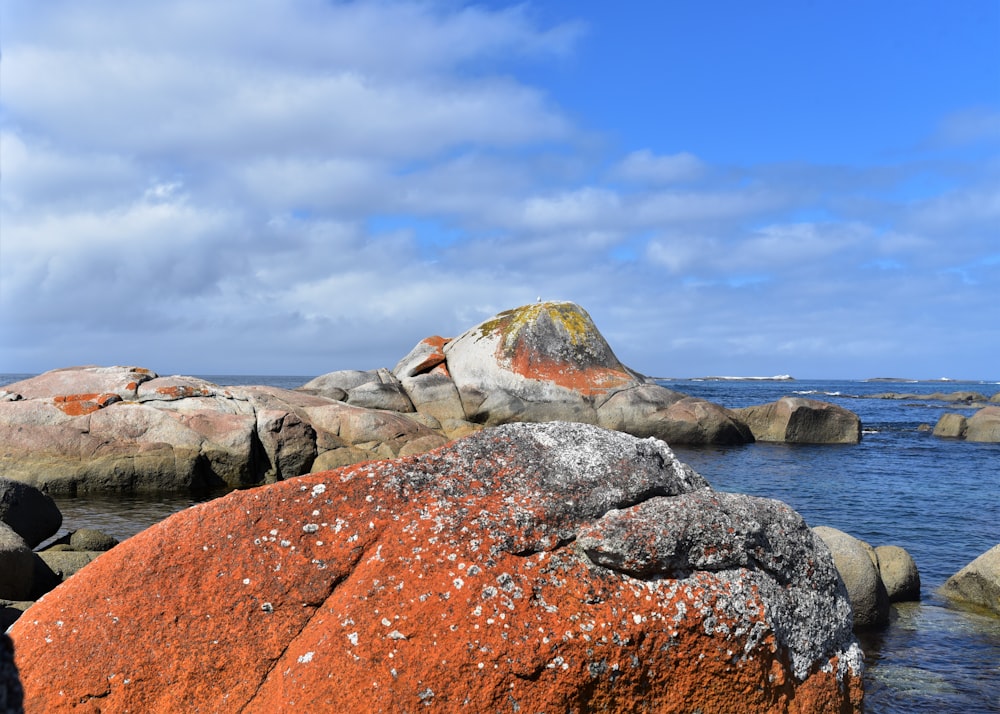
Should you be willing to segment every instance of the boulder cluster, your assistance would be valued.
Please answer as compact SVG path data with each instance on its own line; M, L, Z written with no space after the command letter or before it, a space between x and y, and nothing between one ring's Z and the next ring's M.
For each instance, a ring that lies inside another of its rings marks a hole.
M945 413L939 419L933 430L935 436L958 439L974 442L985 442L996 443L1000 442L1000 406L986 406L981 408L969 417L956 413ZM994 399L1000 402L1000 392Z
M62 516L58 508L48 495L29 485L6 479L0 479L0 631L5 630L33 603L99 556L118 544L117 540L96 530L82 529L72 532L40 549L39 546L57 534L62 525Z
M850 603L828 550L797 513L778 501L715 491L657 439L641 439L589 425L553 422L497 426L419 456L359 464L231 494L182 511L110 550L37 604L11 628L29 711L99 710L106 711L415 711L425 706L444 711L635 711L846 712L861 707L861 653L852 633Z
M920 600L920 578L917 566L907 551L899 546L883 545L874 548L869 544L842 531L826 526L818 526L813 529L830 550L836 567L845 584L852 607L855 628L860 630L883 627L889 623L890 603Z
M391 458L424 452L489 426L515 422L569 421L592 424L642 437L654 436L672 444L740 444L760 440L805 443L855 443L860 437L860 420L850 411L814 400L787 397L774 404L734 411L666 388L621 364L584 309L572 303L538 303L503 312L451 340L435 336L421 341L392 369L331 371L294 390L262 386L224 387L189 376L161 376L145 368L88 366L55 370L8 386L0 394L0 474L55 493L188 491L247 487L368 460Z

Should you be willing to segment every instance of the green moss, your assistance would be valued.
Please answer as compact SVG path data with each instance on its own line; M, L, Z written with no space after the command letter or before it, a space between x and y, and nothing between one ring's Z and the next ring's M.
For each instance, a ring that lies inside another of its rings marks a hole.
M501 337L504 348L511 349L523 329L538 321L544 311L554 325L561 326L574 346L582 345L593 331L592 321L576 304L567 302L547 302L527 305L502 312L480 325L479 330L481 338L496 334Z

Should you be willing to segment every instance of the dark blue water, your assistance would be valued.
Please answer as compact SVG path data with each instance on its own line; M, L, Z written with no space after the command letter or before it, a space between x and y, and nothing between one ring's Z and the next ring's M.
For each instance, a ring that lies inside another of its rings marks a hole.
M891 391L922 394L972 390L989 397L1000 390L996 382L901 383L836 381L711 381L677 380L662 383L667 387L733 408L770 402L788 394L834 402L859 414L865 430L861 444L845 446L801 446L762 444L723 448L675 448L679 456L706 477L715 488L780 499L792 505L812 525L830 525L876 545L900 545L914 557L922 578L922 601L894 606L892 623L885 631L863 638L866 655L866 712L908 714L915 712L1000 712L1000 619L958 609L936 594L937 588L952 574L1000 541L1000 444L979 444L939 439L917 429L922 424L934 425L943 412L974 413L972 408L923 399L899 401L867 398L873 394ZM67 529L94 526L122 539L193 503L191 498L94 497L58 500ZM223 385L264 384L294 389L310 377L206 376L210 380ZM14 379L0 376L0 387Z

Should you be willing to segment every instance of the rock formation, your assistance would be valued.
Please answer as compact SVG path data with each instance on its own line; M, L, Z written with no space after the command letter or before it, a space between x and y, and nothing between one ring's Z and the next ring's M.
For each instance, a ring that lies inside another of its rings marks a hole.
M0 634L0 714L23 714L23 691L14 659L13 645L9 637L5 634Z
M861 629L882 627L888 624L890 603L887 590L879 572L878 559L874 549L867 543L839 530L824 526L818 526L812 529L824 542L830 551L837 569L846 587L853 611L855 627Z
M323 375L294 391L263 386L225 387L192 377L163 377L139 367L77 367L53 371L7 386L0 400L0 474L53 493L195 491L254 486L361 461L421 453L492 424L562 420L593 424L643 437L654 436L673 444L743 444L755 440L751 430L734 411L665 388L621 364L584 309L567 302L536 303L501 313L453 339L433 337L421 341L391 370L343 370ZM805 400L786 400L753 412L753 428L770 440L840 443L858 435L857 417L839 408Z
M967 418L961 414L951 413L943 414L936 425L933 432L935 436L960 439L977 442L1000 443L1000 406L986 406L976 411L972 416Z
M55 712L87 707L110 711L415 711L424 706L443 711L635 711L848 712L861 708L861 653L851 633L850 605L829 553L798 515L782 503L714 491L659 440L644 440L586 425L558 423L499 425L420 456L360 464L232 494L183 511L114 548L40 602L11 628L29 711Z
M918 601L921 596L920 590L921 584L919 572L915 562L910 554L902 547L891 545L882 545L874 547L879 574L886 590L890 602Z
M939 591L944 595L955 601L984 608L1000 616L1000 544L981 555L948 579Z
M748 425L755 439L759 441L810 444L848 444L859 443L861 436L861 423L859 417L851 411L829 403L798 397L784 397L776 402L733 410L736 415Z

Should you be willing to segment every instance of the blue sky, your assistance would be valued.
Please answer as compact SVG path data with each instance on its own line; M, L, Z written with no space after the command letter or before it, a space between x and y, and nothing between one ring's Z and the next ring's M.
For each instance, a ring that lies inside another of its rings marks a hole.
M993 0L942 2L532 2L522 3L149 0L126 5L108 0L6 1L0 14L0 372L33 372L75 364L136 364L169 374L302 374L392 366L424 335L453 336L498 311L543 298L572 300L586 307L623 362L654 376L790 374L800 378L900 377L998 379L1000 274L1000 4Z

